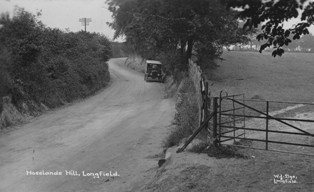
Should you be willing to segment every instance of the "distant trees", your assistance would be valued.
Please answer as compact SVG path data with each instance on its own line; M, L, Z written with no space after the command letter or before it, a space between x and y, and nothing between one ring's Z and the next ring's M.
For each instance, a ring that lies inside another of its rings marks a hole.
M108 67L106 63L111 55L111 46L108 39L95 33L77 32L79 33L65 33L58 29L54 29L48 28L36 19L36 16L31 14L20 8L15 11L14 16L10 18L8 14L2 14L0 18L0 49L0 98L5 95L11 95L14 103L18 106L23 102L27 100L33 100L39 103L43 103L50 107L55 107L60 105L65 102L69 102L74 99L87 96L105 85L109 80L109 76Z
M126 46L125 42L111 42L112 52L112 56L113 58L126 57L128 56L129 52Z
M148 1L142 0L109 0L109 9L113 14L114 22L110 24L115 31L115 37L125 35L127 44L131 45L139 54L146 58L164 58L164 63L168 63L168 69L173 72L176 70L182 71L187 69L186 65L189 58L193 55L197 56L199 65L210 59L221 56L222 50L222 46L238 42L243 42L247 40L244 35L244 31L238 28L238 21L234 18L235 14L231 11L227 11L225 7L217 0L152 0Z
M292 52L314 52L314 36L310 33L311 34L303 35L299 38L301 39L296 39L294 40L290 43L289 44L282 47L285 51ZM264 41L260 41L256 39L257 35L261 33L263 31L260 31L255 34L249 35L250 41L247 45L247 43L241 44L237 44L229 47L227 48L233 50L237 50L250 51L248 50L255 51L259 51L261 46L266 42ZM263 49L266 50L267 48L267 51L272 51L271 47L270 47ZM290 35L289 38L293 40L293 35Z
M314 38L313 34L310 33L310 34L302 36L300 39L299 46L304 49L311 49L311 52L314 52Z
M288 45L294 40L300 39L304 35L310 34L308 30L309 26L314 24L314 2L310 0L220 0L229 8L237 8L238 13L237 17L246 21L245 27L252 28L257 28L261 23L262 27L262 32L255 37L259 40L266 40L266 43L263 43L260 48L260 53L268 47L275 49L272 54L274 57L278 55L281 56L284 52L283 47ZM296 25L288 29L283 29L283 23L288 20L292 18L297 18L301 12L300 22Z

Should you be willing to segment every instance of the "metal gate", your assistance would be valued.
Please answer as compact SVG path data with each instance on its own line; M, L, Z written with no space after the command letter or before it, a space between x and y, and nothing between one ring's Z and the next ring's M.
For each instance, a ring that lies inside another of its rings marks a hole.
M308 155L310 151L314 154L314 150L304 150L304 147L309 147L314 149L314 116L310 115L312 119L298 118L291 118L279 115L286 112L289 116L289 110L292 109L299 108L305 111L312 111L314 115L314 105L313 103L307 103L285 102L245 99L244 94L233 95L223 94L221 92L220 97L213 97L213 110L216 115L213 119L213 124L214 136L218 145L231 145L238 146L234 144L241 140L263 143L257 148L252 147L250 148L268 150L291 153L304 154ZM284 151L276 149L275 145L284 145L289 147L280 147L287 149ZM298 123L311 123L308 128L300 127ZM286 106L287 111L282 110L281 113L274 111L277 108L282 108ZM258 123L247 125L247 122L252 122L253 120ZM298 136L302 136L307 139L294 139ZM304 153L298 153L302 147ZM296 146L295 151L293 150L291 146ZM282 138L288 138L288 141L283 140ZM313 129L309 129L311 126Z
M229 95L225 94L223 97L223 92L221 92L219 97L212 97L213 103L213 110L216 114L216 116L213 120L212 126L214 131L214 136L217 140L216 142L220 144L229 144L238 140L245 137L245 130L242 128L245 128L245 107L238 104L233 100L239 100L245 103L245 98L244 94Z

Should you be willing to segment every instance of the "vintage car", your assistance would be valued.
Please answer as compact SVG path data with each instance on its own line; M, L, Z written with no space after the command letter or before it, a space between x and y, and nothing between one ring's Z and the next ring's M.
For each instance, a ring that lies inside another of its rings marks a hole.
M164 75L162 69L162 63L160 61L150 60L146 60L146 67L144 79L146 82L149 81L154 81L163 82L164 78Z

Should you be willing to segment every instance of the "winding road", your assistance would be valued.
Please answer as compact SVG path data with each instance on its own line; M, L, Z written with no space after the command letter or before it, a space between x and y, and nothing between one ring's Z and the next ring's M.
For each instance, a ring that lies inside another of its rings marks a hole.
M157 159L153 156L161 152L161 144L168 131L174 110L173 100L164 98L164 85L159 83L146 83L143 79L143 74L130 70L123 65L125 58L110 59L109 66L111 77L111 83L107 88L95 95L86 99L55 110L49 111L26 124L12 128L10 132L0 135L0 192L74 192L89 191L114 192L128 191L146 177L147 170L157 166ZM33 175L41 172L59 172L59 175ZM104 176L110 172L119 176ZM101 174L98 179L96 172Z

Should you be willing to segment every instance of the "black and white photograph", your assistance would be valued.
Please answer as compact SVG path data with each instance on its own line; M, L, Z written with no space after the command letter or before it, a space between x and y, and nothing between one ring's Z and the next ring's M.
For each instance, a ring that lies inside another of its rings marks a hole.
M0 192L314 192L314 0L0 0Z

